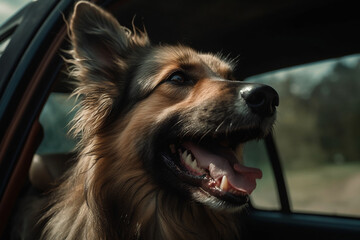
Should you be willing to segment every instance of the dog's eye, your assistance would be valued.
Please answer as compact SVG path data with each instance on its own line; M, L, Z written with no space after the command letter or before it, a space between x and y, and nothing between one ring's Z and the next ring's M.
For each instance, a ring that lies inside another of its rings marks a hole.
M170 81L173 81L179 83L184 83L185 81L184 76L179 74L177 74L173 75L170 79Z
M184 73L180 72L176 72L172 74L167 78L167 81L173 83L173 84L184 85L191 84L192 82Z

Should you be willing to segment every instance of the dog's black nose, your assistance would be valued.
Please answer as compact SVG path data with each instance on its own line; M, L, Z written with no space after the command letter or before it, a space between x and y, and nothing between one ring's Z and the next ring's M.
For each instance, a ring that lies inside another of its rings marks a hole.
M279 97L277 92L271 87L266 85L261 84L257 84L246 84L240 91L241 96L245 101L249 108L256 114L262 117L268 117L274 114L277 106L279 106Z

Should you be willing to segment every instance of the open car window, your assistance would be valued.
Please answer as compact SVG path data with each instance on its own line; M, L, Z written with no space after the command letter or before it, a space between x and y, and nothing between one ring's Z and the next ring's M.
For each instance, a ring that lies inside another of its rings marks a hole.
M265 83L277 89L281 99L274 131L274 137L283 169L292 212L309 213L343 216L360 217L360 126L360 94L360 54L343 57L281 70L260 75L249 78L248 81ZM274 176L269 164L267 164L264 142L249 143L247 147L248 152L245 160L252 161L253 165L263 169L263 181L260 180L252 198L252 204L257 209L276 210L280 208Z
M30 0L4 0L0 2L0 27L4 23L14 14L20 9L28 3L32 1Z
M50 94L50 95L40 115L39 120L44 130L44 137L37 151L37 154L49 154L68 153L74 151L76 144L76 140L72 138L70 133L71 124L71 120L73 119L75 112L74 108L76 104L75 96L71 98L69 93L62 93L54 92Z
M16 27L21 20L22 11L21 9L32 0L17 0L9 1L11 0L0 1L0 58L2 55L9 43L11 39L11 36Z

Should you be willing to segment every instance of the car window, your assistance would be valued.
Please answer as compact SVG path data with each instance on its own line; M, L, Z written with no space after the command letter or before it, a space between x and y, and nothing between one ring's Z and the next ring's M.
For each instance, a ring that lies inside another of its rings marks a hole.
M0 58L8 45L10 43L12 34L17 24L22 19L19 19L15 22L11 22L13 21L9 19L14 16L16 12L20 13L20 9L24 7L28 3L32 1L30 0L4 0L0 1Z
M71 126L69 124L73 118L75 113L74 108L76 104L75 98L70 98L70 94L66 93L55 93L51 93L40 115L40 122L44 130L44 137L37 151L37 154L49 154L64 153L68 153L73 151L76 145L76 140L72 138L69 132Z
M11 16L28 3L32 1L33 0L1 0L0 3L0 26L8 20Z
M257 186L254 191L251 195L251 200L252 206L256 208L260 208L266 210L280 210L281 208L279 198L277 192L278 192L275 179L274 173L271 166L270 161L265 145L263 141L252 141L245 144L244 153L244 161L246 166L255 167L261 169L263 174L262 179L257 181Z
M264 83L272 86L278 91L280 98L280 105L278 109L277 121L274 130L274 137L284 171L285 178L289 194L289 201L294 212L313 213L348 216L360 216L360 96L360 55L352 55L344 57L281 70L252 77L246 80ZM257 208L267 208L274 205L274 196L268 197L269 191L276 191L275 187L268 188L269 175L268 175L270 165L263 165L264 177L263 182L259 181L252 200ZM258 158L267 158L259 155L263 148L261 141L257 146L251 146L249 155Z

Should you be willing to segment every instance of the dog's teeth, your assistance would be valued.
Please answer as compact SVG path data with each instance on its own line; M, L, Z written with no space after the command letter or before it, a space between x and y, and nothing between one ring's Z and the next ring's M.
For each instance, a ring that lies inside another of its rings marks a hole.
M172 153L175 154L176 152L175 145L174 144L170 144L169 147Z
M191 162L191 167L194 169L198 170L197 163L196 159L193 159L195 160Z
M187 150L185 150L182 154L182 158L185 162L188 155Z
M198 172L203 174L207 174L206 173L203 168L202 170L198 165L198 163L196 159L194 159L193 164L193 168Z
M199 169L198 164L196 159L194 157L194 162L193 160L194 166L198 169Z
M228 181L226 176L224 175L222 178L221 182L220 187L222 190L227 191L229 187Z
M185 160L186 163L190 166L192 166L192 158L190 153L189 156L188 154Z
M206 174L206 172L198 166L197 159L196 161L195 157L193 161L192 158L193 156L186 150L182 153L180 152L182 159L186 165L194 171L198 173L205 174Z

